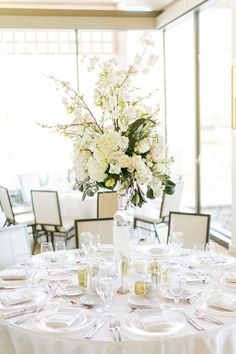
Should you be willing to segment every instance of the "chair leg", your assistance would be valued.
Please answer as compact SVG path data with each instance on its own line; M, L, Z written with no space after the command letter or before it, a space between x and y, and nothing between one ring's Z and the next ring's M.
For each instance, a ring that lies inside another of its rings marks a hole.
M54 251L55 249L54 240L54 236L52 231L50 234L50 236L53 248Z
M6 219L3 225L3 227L7 226L8 224L8 220Z
M155 234L155 235L157 239L159 244L161 243L159 237L156 225L157 224L153 223Z

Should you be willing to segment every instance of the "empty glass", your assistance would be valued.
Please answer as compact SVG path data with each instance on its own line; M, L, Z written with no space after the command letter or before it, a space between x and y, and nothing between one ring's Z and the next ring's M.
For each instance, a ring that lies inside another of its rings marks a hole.
M89 232L84 232L80 233L80 245L83 252L85 256L87 256L91 250L93 245L93 235Z
M40 247L41 251L41 253L52 252L53 252L53 247L52 242L42 242Z
M111 313L110 306L111 304L116 292L117 286L116 278L111 277L107 277L101 276L102 277L98 277L96 284L96 291L99 296L100 296L101 300L101 308L97 310L102 313L106 315L114 315Z
M93 247L94 251L96 252L100 250L101 242L100 238L100 234L95 233L97 234L92 234L93 241L92 239Z
M55 251L57 252L61 251L59 252L64 252L65 254L66 250L66 246L65 241L56 241L55 246Z
M173 251L179 252L183 245L183 233L181 232L172 232L169 239L169 244L172 250L175 250Z

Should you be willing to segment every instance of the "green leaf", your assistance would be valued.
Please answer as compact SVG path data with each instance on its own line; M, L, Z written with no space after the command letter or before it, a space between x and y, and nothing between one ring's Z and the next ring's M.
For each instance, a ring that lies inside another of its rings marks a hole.
M155 199L155 198L152 188L149 186L148 186L146 194L147 198L152 199L150 200L154 199Z

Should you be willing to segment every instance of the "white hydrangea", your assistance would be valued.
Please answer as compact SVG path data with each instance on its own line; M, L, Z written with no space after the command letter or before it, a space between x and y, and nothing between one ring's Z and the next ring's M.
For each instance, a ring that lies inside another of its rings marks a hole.
M107 174L105 173L108 167L108 165L106 162L102 161L97 161L94 157L90 157L87 164L88 168L88 174L91 179L98 182L102 182L107 178Z

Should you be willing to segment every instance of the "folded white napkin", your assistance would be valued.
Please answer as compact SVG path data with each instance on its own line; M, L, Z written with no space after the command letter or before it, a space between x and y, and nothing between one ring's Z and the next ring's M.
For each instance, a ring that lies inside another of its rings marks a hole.
M14 305L24 303L33 300L34 296L34 294L28 289L20 289L18 290L5 293L7 292L5 292L0 295L0 303L5 306Z
M24 280L28 277L23 269L10 269L0 273L0 279L5 280Z
M236 297L230 294L228 294L217 291L213 294L207 299L207 304L210 306L221 308L221 309L231 311L236 311Z
M167 318L166 318L162 315L154 313L148 313L150 314L146 315L139 316L139 321L144 329L145 330L151 332L165 332L171 329L171 324L168 320Z
M63 309L60 309L55 313L48 317L46 321L45 322L48 327L55 328L66 328L70 327L73 323L81 318L81 311L77 312L76 313L74 309L67 309L61 308Z
M229 272L225 274L225 279L227 282L236 283L236 272Z

